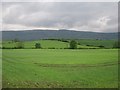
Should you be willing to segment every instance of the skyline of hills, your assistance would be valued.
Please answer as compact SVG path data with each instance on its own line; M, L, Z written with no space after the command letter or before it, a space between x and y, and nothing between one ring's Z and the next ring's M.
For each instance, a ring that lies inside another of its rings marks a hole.
M105 40L118 39L118 34L117 32L111 33L96 32L80 31L68 30L64 29L58 30L44 30L38 29L40 30L30 30L14 31L2 31L2 40L12 40L16 38L20 40L31 40L46 39L98 39Z

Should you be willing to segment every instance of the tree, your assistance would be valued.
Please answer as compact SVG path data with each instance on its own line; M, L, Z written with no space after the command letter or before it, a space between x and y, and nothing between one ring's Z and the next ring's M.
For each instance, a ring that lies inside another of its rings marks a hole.
M100 45L97 47L104 48L106 47L102 45Z
M113 46L113 48L120 48L120 41L116 41Z
M20 49L24 48L24 43L20 41L21 42L17 42L16 45L16 47L14 48Z
M70 49L77 49L77 42L75 40L71 40L73 41L70 41Z
M36 43L35 46L35 48L41 48L41 44L40 43Z
M15 42L19 42L19 39L16 38L12 41Z

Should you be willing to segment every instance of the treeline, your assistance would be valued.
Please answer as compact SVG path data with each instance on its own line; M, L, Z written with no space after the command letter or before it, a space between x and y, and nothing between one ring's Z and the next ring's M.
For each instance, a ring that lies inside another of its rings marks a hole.
M13 47L4 47L3 45L2 49L85 49L85 48L81 48L77 46L82 44L79 42L77 42L77 40L63 39L40 39L43 40L52 40L64 42L69 43L69 47L63 48L58 48L52 47L44 48L42 47L40 42L38 42L34 44L34 48L25 48L24 43L24 41L20 41L19 39L15 39L10 42L7 43L15 43L15 46ZM94 48L86 48L88 49L97 49L93 47L103 48L107 48L103 45L96 46L92 45L86 44L86 46L92 47ZM120 48L120 41L115 41L115 43L114 43L112 48Z
M14 43L14 41L16 45L14 46L16 47L9 47L11 48L7 47L2 47L2 49L25 49L24 46L24 42L23 41L19 41L15 39L15 40L11 42ZM78 45L76 41L75 40L71 40L68 48L59 48L60 49L77 49L77 45ZM45 49L43 48L42 48L41 43L38 42L34 44L34 48L31 48L29 49L35 49L35 48L38 49ZM67 41L58 39L60 40L57 41L67 42L69 41ZM57 49L57 48L51 47L47 48L50 49ZM53 40L52 38L51 40Z

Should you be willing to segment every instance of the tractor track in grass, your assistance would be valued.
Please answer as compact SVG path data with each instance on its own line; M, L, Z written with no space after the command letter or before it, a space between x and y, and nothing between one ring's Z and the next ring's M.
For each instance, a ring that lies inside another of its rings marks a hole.
M34 63L34 64L39 66L42 67L85 67L83 68L92 67L104 67L116 65L120 64L120 62L107 62L107 63L93 64L48 64L38 63Z

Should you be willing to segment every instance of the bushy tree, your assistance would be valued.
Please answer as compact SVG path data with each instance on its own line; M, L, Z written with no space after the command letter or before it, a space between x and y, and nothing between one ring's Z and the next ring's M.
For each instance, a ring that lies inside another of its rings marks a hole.
M20 40L16 38L12 41L15 42L19 42Z
M75 40L71 40L73 41L70 41L70 49L77 49L77 42Z
M113 46L113 48L120 48L120 41L116 41Z
M24 48L24 43L20 41L21 42L17 42L15 48L20 49Z
M36 43L35 46L35 48L41 48L41 44L40 43Z
M106 47L102 45L100 45L97 47L104 48Z

